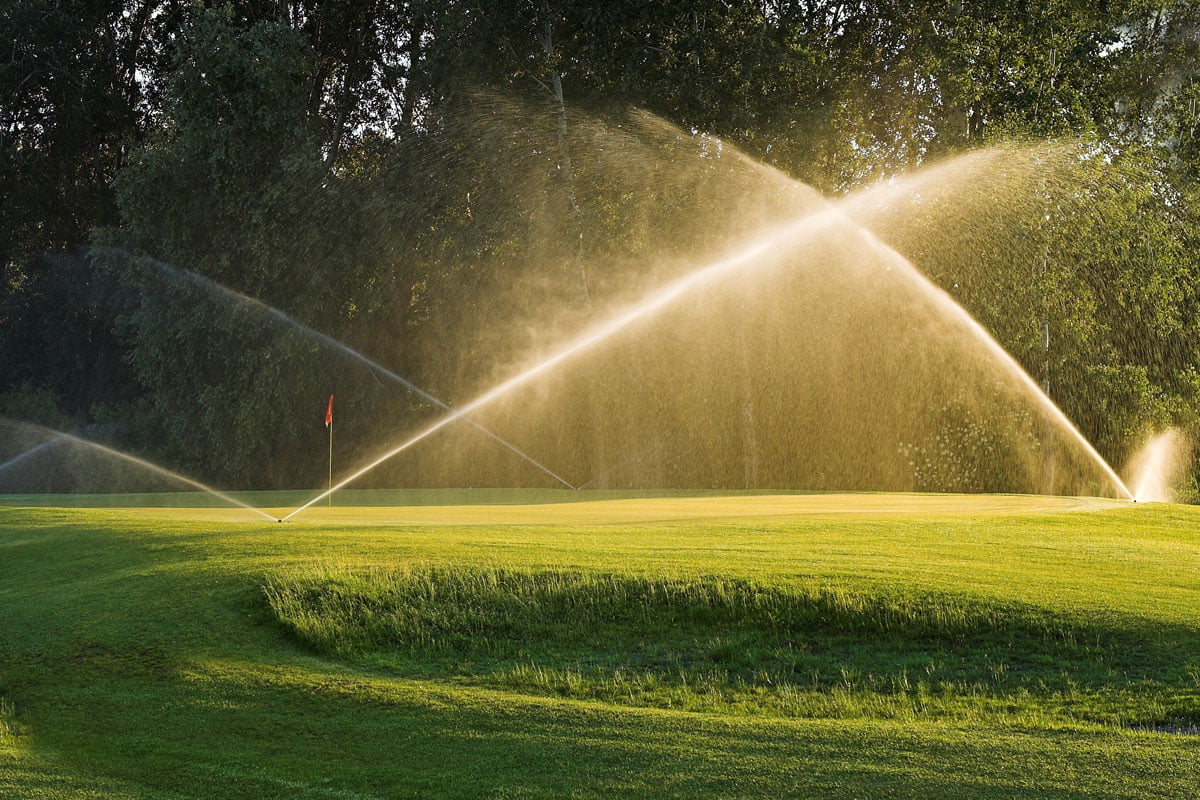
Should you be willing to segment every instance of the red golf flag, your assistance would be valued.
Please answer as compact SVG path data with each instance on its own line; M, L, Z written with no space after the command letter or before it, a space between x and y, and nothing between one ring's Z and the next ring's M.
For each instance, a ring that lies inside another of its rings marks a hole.
M332 424L333 406L333 393L329 397L326 415L325 416L325 426L328 427Z

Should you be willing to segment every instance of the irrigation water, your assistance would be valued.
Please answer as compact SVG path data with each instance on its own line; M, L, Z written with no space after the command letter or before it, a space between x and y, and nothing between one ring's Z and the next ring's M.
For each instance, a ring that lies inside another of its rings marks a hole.
M1106 493L1131 499L1161 495L1138 470L1134 493L1045 390L1050 381L1050 345L1033 356L1020 328L1004 328L1002 340L1021 343L1022 361L1047 364L1036 381L987 328L1029 322L1050 245L1041 230L1050 203L1071 195L1074 154L1043 145L977 150L832 200L713 138L692 136L645 115L615 127L578 119L564 140L556 124L539 133L522 109L497 114L488 108L480 124L510 124L519 135L465 135L482 150L461 160L469 179L447 178L438 196L467 198L459 211L452 201L435 234L435 266L419 272L456 283L422 314L421 337L405 341L426 382L455 403L447 403L343 343L207 278L160 264L157 273L207 292L235 315L214 320L235 330L222 347L239 347L242 308L364 366L445 412L362 464L283 518L289 518L372 472L375 485L396 485L382 464L409 450L403 476L433 485L516 485L511 459L480 455L473 431L481 430L561 485L616 488L963 492ZM314 353L250 326L243 345L262 347L264 398L321 380L327 360L293 363ZM390 414L362 415L355 450L394 434ZM190 310L179 320L192 335L212 324L205 311ZM555 153L565 140L573 149L574 176L565 175ZM171 326L174 310L151 307L150 326ZM37 453L10 456L8 472L53 446L39 439ZM257 371L214 390L236 403L238 388ZM1170 459L1151 446L1152 473L1163 474ZM961 303L947 291L961 276L971 288ZM182 482L245 506L203 484L177 476ZM203 351L207 338L181 334L181 339ZM397 306L409 302L410 287L399 283ZM414 447L442 430L437 447ZM463 249L455 249L456 221L463 227ZM423 218L411 230L431 230Z
M9 458L0 465L0 475L2 475L8 470L35 457L39 454L52 449L56 445L65 441L69 441L66 434L60 433L45 441L31 447Z
M650 320L679 303L738 275L750 284L762 279L765 270L779 271L781 258L800 252L807 263L820 262L809 250L833 246L869 266L846 270L836 279L846 281L863 293L881 291L881 280L889 286L902 285L920 311L931 313L942 328L953 331L975 359L988 363L1007 385L1004 391L1019 394L1123 497L1134 498L1120 477L1043 390L975 319L950 296L917 271L910 262L852 219L890 205L898 198L949 172L961 175L975 165L996 159L997 153L977 152L908 177L868 188L804 213L755 237L716 261L700 266L657 289L564 344L523 371L500 382L460 407L460 413L474 413L551 371L580 354L607 343L627 328ZM282 518L287 520L446 427L455 417L446 416L392 447ZM810 269L805 277L812 282L820 279L820 273Z
M1139 502L1170 502L1174 500L1173 489L1186 466L1189 448L1187 440L1183 433L1176 429L1167 429L1151 437L1135 454L1131 460L1129 471L1134 489L1134 497Z
M126 463L177 484L201 491L229 505L243 509L271 521L277 521L277 518L226 493L150 461L103 444L66 432L58 431L35 424L0 418L3 425L17 427L27 434L33 432L50 438L0 464L0 474L54 447L78 447L107 458Z
M144 262L152 265L161 276L170 281L186 281L216 298L220 298L246 309L254 311L361 364L374 373L415 394L446 412L450 420L464 422L569 489L577 488L547 466L508 441L404 377L387 368L346 344L295 319L281 310L191 271L178 269L158 260L145 258Z

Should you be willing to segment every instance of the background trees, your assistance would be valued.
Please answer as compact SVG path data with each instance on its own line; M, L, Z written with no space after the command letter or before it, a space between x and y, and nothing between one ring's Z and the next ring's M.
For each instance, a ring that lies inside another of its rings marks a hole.
M476 324L469 346L447 320L495 318L496 296L532 307L561 289L578 319L616 277L588 273L589 249L620 241L632 259L641 247L615 181L574 156L577 112L619 122L630 106L647 109L699 137L723 140L827 193L838 193L965 149L1012 138L1073 137L1082 171L1096 175L1067 194L1045 191L1045 214L1002 221L1033 272L1014 271L1012 249L964 256L897 233L897 244L986 323L1107 453L1118 461L1146 427L1164 422L1197 425L1200 126L1200 7L1186 0L949 2L782 0L641 3L561 0L184 3L13 0L0 8L0 29L14 46L0 62L0 258L0 411L45 407L76 424L105 424L111 436L172 463L239 485L290 485L314 480L292 453L308 449L329 375L313 343L200 300L195 289L152 289L166 279L131 254L207 276L362 349L451 399L468 390L490 356L487 324ZM338 376L376 416L416 420L424 406L412 398L384 398L369 375L349 368ZM531 240L565 266L558 288L516 285ZM517 98L538 117L479 109L496 98ZM364 423L346 438L347 456L381 433ZM507 185L482 177L505 165L523 178ZM536 236L555 213L568 235ZM495 163L519 150L527 154L520 166ZM951 225L945 215L924 221L926 228Z

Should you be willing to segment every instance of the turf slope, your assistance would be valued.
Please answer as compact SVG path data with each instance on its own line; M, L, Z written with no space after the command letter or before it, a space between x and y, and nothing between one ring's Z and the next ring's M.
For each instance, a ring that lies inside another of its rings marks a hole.
M336 508L283 525L242 520L213 509L0 508L0 797L494 797L1193 797L1200 778L1200 509L1037 499L798 496L787 498L616 498L552 505L494 501L448 506ZM321 623L311 631L295 623L307 613Z

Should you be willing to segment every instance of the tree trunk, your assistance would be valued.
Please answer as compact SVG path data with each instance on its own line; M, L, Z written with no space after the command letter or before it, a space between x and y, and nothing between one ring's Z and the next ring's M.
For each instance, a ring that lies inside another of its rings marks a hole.
M331 168L339 154L348 110L351 81L350 77L352 65L347 63L344 72L340 96L338 103L336 116L334 124L333 139L324 160L324 166L326 170Z
M549 89L554 102L558 124L557 129L558 169L564 183L569 217L569 233L574 242L574 262L580 281L582 302L585 307L590 307L590 293L588 277L583 257L583 233L581 215L576 199L574 175L568 140L568 129L561 73L559 66L560 55L553 40L553 24L548 3L543 3L542 8L544 18L543 31L536 37L547 56L551 81Z
M1043 234L1042 250L1038 274L1039 282L1040 332L1042 336L1042 359L1040 382L1043 392L1049 398L1051 387L1050 330L1050 306L1049 299L1046 295L1046 278L1049 268L1050 236L1053 223L1052 212L1049 196L1045 195L1046 205L1042 216ZM1042 470L1042 494L1054 494L1056 489L1056 471L1055 438L1058 428L1047 419L1043 435L1045 442L1044 458Z
M750 355L746 340L743 321L739 326L737 337L741 365L742 393L741 399L742 417L743 461L743 488L752 489L758 486L759 458Z
M418 70L417 66L421 59L421 42L424 32L425 21L423 15L415 12L409 25L409 39L407 47L408 64L402 97L401 112L401 126L403 131L408 131L412 126L420 96L420 88L417 80Z
M324 161L325 170L332 168L340 152L345 132L345 125L350 106L352 82L352 76L359 65L360 55L362 51L363 38L371 34L375 16L375 3L370 3L365 8L360 21L360 30L346 59L340 95L338 100L332 140Z

